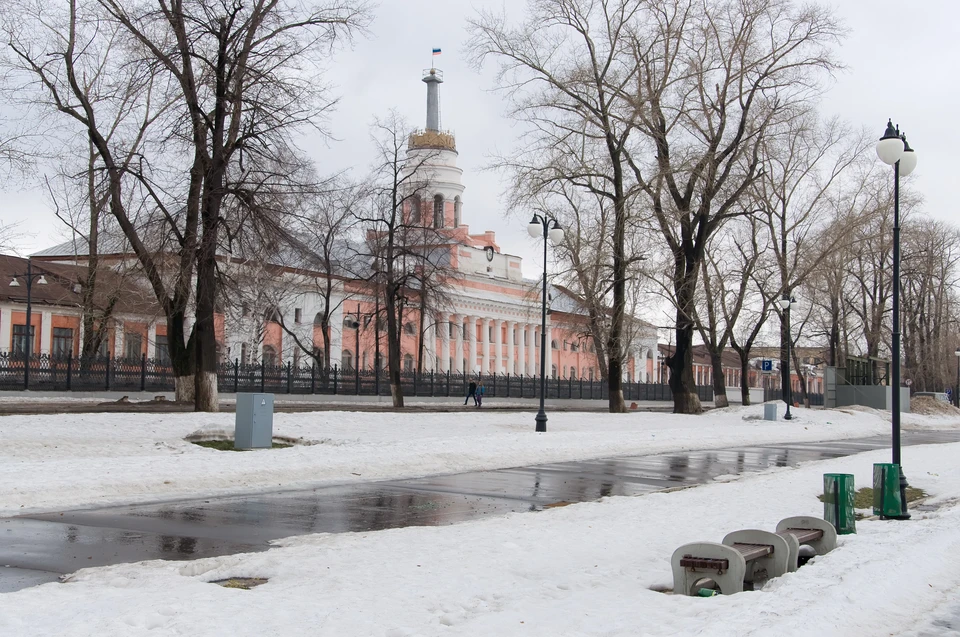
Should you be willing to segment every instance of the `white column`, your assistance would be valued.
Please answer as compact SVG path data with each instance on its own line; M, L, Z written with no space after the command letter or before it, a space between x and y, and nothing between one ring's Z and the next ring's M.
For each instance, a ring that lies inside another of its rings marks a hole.
M538 365L537 352L536 325L528 325L526 329L528 334L528 367L527 374L536 376L539 372Z
M0 309L0 349L7 350L12 348L12 309L8 307Z
M481 321L481 326L482 366L481 368L484 374L489 373L490 369L490 342L489 335L491 319L487 318L483 318Z
M545 368L544 372L545 376L550 377L552 376L552 366L553 362L552 355L552 328L548 323L545 333ZM558 376L560 376L559 369L558 371Z
M503 321L499 319L495 319L493 322L494 328L495 357L493 363L494 368L492 371L497 374L503 373L503 362L504 358L503 353Z
M469 349L467 360L467 367L464 371L468 374L472 375L475 371L477 356L478 353L477 346L476 330L477 318L469 315L466 319L466 338L468 339Z
M515 321L507 321L507 366L506 373L511 375L515 373L515 347L514 343L515 337Z
M113 355L114 358L123 357L124 337L124 324L122 320L114 320L115 344Z
M452 321L455 326L455 344L453 361L454 365L454 371L461 374L464 373L463 365L464 353L463 341L464 335L464 317L460 315L455 315L456 320Z
M439 355L440 361L440 371L445 373L450 371L450 342L449 338L450 328L452 320L452 316L444 314L439 317L441 321L439 324L440 336L440 351Z
M156 322L150 322L148 326L147 337L147 350L146 355L148 359L156 359Z
M517 332L517 339L518 343L517 348L517 361L518 373L523 374L527 374L527 361L524 340L527 336L526 327L522 324L517 324L515 328Z
M40 338L40 355L50 355L52 344L52 312L48 311L41 311Z

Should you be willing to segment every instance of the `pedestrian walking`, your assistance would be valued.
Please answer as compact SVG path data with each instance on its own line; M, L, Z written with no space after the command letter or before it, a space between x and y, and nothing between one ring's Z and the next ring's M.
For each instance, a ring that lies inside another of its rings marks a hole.
M485 387L482 381L477 385L475 399L477 407L481 407L483 398L485 394Z
M478 405L477 394L477 384L475 381L471 381L468 389L468 393L465 399L464 405L466 406L470 398L473 397L476 405Z

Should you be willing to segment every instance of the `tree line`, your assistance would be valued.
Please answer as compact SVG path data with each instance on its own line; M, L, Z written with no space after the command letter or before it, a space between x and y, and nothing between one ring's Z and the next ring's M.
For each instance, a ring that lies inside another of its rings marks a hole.
M480 9L469 23L468 53L478 66L496 68L496 86L523 131L516 149L494 160L506 178L511 212L548 211L568 229L558 255L561 281L581 298L613 412L626 412L621 382L638 314L656 298L667 304L674 348L667 361L676 413L700 413L692 366L692 345L700 339L711 356L716 404L727 404L720 356L729 348L738 353L745 379L754 346L766 337L776 316L784 359L787 343L823 345L826 364L842 366L846 356L883 357L890 337L893 179L873 160L873 135L822 113L820 100L841 63L837 53L845 30L826 6L780 0L529 0L522 20ZM329 368L332 331L346 281L362 281L364 295L378 299L373 322L387 335L386 361L396 407L402 406L400 344L405 317L417 316L417 369L422 367L424 334L443 327L434 320L455 280L439 229L426 221L434 150L407 156L409 125L393 112L374 121L371 132L376 148L369 173L360 179L313 165L296 142L307 130L326 135L325 117L338 101L324 79L324 64L338 49L366 31L374 9L361 0L286 1L149 0L45 3L32 0L0 0L3 11L3 94L6 104L29 116L0 134L0 160L19 171L31 162L56 168L42 180L58 213L85 249L83 354L98 351L117 298L94 292L101 267L124 268L148 285L165 319L178 397L203 410L216 410L216 314L232 315L261 332L273 321L322 369ZM906 374L918 389L939 389L950 384L956 323L956 229L925 217L907 179L903 189L903 325ZM269 285L281 269L287 278L322 299L317 325L321 345L284 319L290 295ZM136 256L121 264L103 259L119 250ZM782 297L798 298L789 313L780 307ZM793 346L793 369L806 374Z
M478 65L497 68L497 85L524 131L516 150L497 158L495 164L508 178L514 207L547 209L573 229L558 259L568 286L585 298L599 355L606 360L610 412L626 411L620 386L626 354L624 335L635 309L656 297L668 304L675 348L667 359L675 413L700 413L692 365L692 347L699 338L711 356L716 405L728 404L720 356L729 347L741 357L741 378L747 379L752 347L765 335L770 317L779 317L781 359L786 359L786 343L824 343L824 364L842 366L846 356L889 356L893 178L875 159L873 135L821 113L821 101L832 74L842 66L836 53L845 29L827 6L783 0L531 0L523 20L512 20L502 13L482 11L471 22L471 52ZM949 364L954 358L957 230L922 216L907 181L903 192L903 310L905 367L916 388L939 389L950 385ZM793 367L803 380L807 371L793 349ZM799 301L787 312L778 301L784 296ZM750 403L745 381L742 401Z

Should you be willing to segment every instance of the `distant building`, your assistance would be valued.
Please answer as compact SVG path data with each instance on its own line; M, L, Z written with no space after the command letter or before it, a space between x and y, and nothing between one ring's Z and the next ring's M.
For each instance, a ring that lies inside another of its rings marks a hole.
M425 161L431 171L430 192L404 209L406 215L437 230L448 239L449 263L460 275L443 308L421 322L414 308L406 313L403 324L401 369L414 371L423 338L421 369L434 372L539 375L541 331L540 281L522 278L521 257L502 253L493 232L471 233L464 214L464 190L454 134L440 128L439 95L442 72L429 68L422 77L428 88L427 127L410 135L407 150L407 163ZM243 363L308 365L302 344L319 349L323 340L316 320L322 306L316 283L323 273L310 270L309 264L295 267L261 263L262 277L255 285L285 289L283 306L236 303L237 309L222 308L217 315L217 338L221 359ZM331 363L346 369L374 369L377 351L381 368L386 364L386 337L383 322L371 320L380 313L380 302L363 281L338 276L335 282L336 308L332 316ZM549 309L545 333L547 374L555 378L600 379L595 345L588 335L586 312L574 294L561 286L549 287ZM117 313L110 349L114 354L126 353L134 333L142 336L142 351L151 357L158 352L166 333L162 317L153 308L136 317L125 310ZM624 380L650 382L659 367L655 328L635 319L632 341L628 343ZM82 267L87 260L84 246L69 242L34 255L46 268ZM101 261L116 266L136 264L131 252L121 240ZM250 265L223 255L224 268L235 270L250 269ZM77 310L71 309L72 329L76 330Z

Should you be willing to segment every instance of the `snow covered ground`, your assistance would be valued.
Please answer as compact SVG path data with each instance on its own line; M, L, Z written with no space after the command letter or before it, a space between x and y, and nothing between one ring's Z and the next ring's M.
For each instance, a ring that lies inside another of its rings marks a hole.
M886 451L780 469L675 492L623 497L448 526L288 538L268 552L181 562L148 562L78 571L66 585L50 584L0 596L0 635L484 635L898 635L920 630L929 617L951 611L960 591L960 491L959 444L904 447L903 458L911 484L927 491L936 510L916 513L910 522L860 520L857 535L842 537L838 549L797 571L769 582L762 591L703 599L654 592L672 586L669 559L674 549L688 541L715 540L738 528L772 529L783 516L823 513L818 499L824 471L854 473L858 485L869 485L873 462L890 461ZM230 430L233 415L90 414L63 416L12 416L0 418L0 510L3 514L209 494L404 477L574 459L777 442L859 437L890 432L888 416L873 411L798 411L791 423L761 421L759 406L715 411L699 417L644 413L622 415L551 414L546 435L533 433L533 414L395 414L332 412L276 415L274 433L316 443L288 449L233 453L203 449L182 440L197 429ZM904 415L904 427L960 428L957 417ZM250 591L226 589L208 582L229 577L267 577L269 582Z

